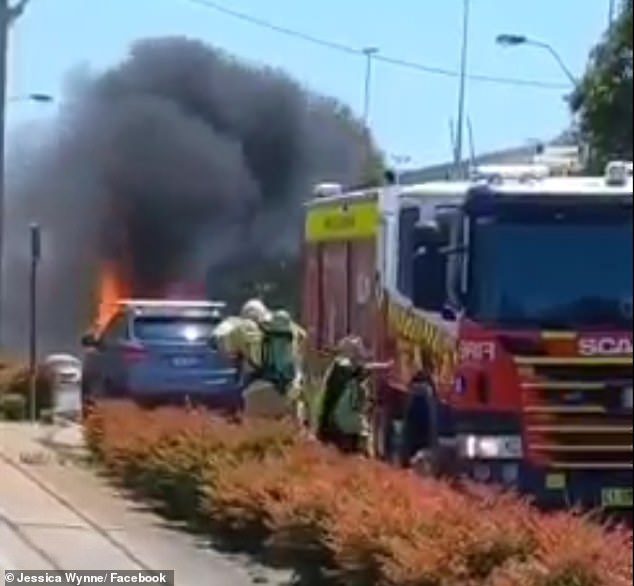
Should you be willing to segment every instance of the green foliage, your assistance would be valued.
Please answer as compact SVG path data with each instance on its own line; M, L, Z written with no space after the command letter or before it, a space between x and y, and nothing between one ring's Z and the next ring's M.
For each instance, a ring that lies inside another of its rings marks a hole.
M618 158L632 160L633 91L632 74L632 0L624 0L618 17L599 44L592 51L586 73L571 100L572 111L579 116L580 129L591 151L590 165L595 170L601 169L608 160Z

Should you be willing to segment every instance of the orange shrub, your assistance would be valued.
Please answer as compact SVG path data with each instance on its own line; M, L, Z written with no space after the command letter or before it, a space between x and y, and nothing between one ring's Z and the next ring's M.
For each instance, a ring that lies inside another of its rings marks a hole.
M312 583L376 586L624 586L632 583L632 540L630 532L611 531L574 514L543 515L513 496L480 489L460 493L441 482L421 478L379 463L342 455L316 443L300 439L290 424L248 421L238 425L202 411L163 409L147 412L123 403L98 406L86 419L86 436L93 453L121 480L166 505L169 512L181 518L204 523L213 533L236 540L242 546L264 548L271 561L295 567L300 575L310 578Z
M246 429L218 417L212 418L205 411L163 408L148 412L124 402L112 402L100 406L89 413L86 420L85 435L88 446L124 484L132 487L146 496L158 500L169 514L192 519L196 516L203 469L205 469L205 483L212 484L211 470L214 463L217 471L245 458L252 460L260 458L269 453L279 453L296 440L292 428L283 424L270 425L252 424Z
M14 397L18 396L23 398L25 415L30 412L31 392L31 380L28 364L18 361L7 359L0 359L0 398L8 396ZM36 381L36 409L38 417L43 411L52 408L52 380L50 371L43 366L39 366L37 370Z

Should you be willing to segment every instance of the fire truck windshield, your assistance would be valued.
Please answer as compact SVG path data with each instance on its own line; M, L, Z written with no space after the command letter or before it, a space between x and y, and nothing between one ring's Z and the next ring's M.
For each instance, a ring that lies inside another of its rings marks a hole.
M480 322L506 327L583 328L632 328L632 283L633 279L632 213L609 218L577 219L540 218L529 220L475 218L471 246L471 275L467 307L469 315Z

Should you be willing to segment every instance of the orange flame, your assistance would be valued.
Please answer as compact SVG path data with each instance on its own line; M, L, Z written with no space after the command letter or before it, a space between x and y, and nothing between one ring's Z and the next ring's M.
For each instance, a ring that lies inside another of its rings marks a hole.
M129 285L122 277L120 273L111 265L105 265L100 276L100 280L98 292L98 301L96 317L94 326L96 331L100 331L106 325L116 312L118 303L123 299L129 298L131 293Z

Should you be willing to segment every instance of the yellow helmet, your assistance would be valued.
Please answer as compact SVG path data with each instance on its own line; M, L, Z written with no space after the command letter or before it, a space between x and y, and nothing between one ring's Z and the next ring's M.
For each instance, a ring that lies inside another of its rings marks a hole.
M241 310L241 318L248 319L260 323L268 320L271 314L269 310L266 306L260 299L255 298L247 301L243 306Z
M337 352L342 356L354 362L358 362L364 360L367 355L367 350L364 345L363 341L359 336L349 335L339 341L337 345Z

